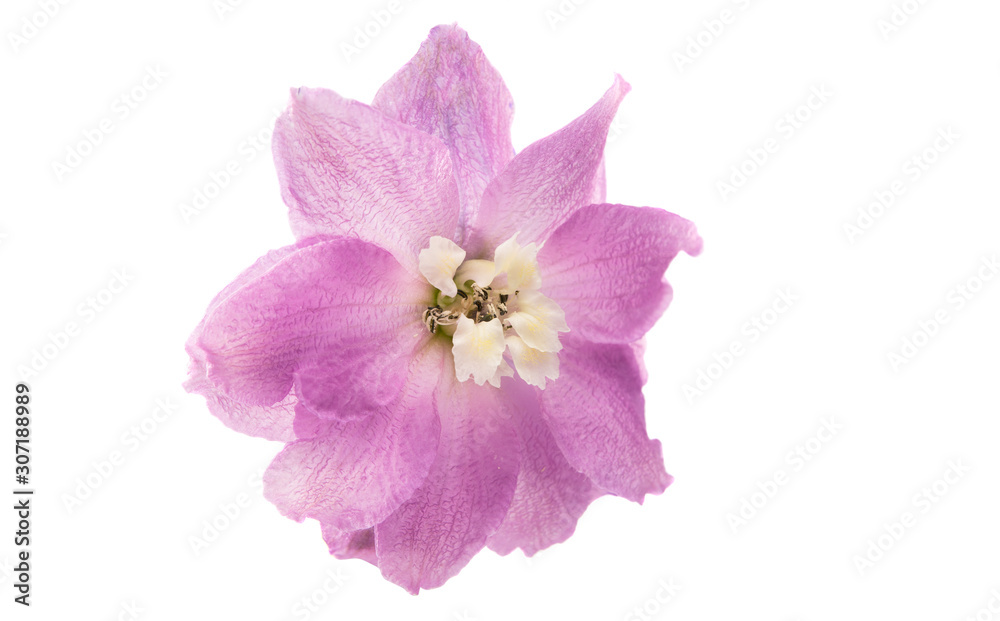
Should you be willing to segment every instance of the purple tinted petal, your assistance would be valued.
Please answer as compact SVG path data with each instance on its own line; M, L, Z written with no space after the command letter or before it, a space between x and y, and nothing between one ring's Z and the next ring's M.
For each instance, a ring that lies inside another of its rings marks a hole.
M242 433L272 440L290 441L294 439L292 427L296 402L294 395L289 395L274 405L263 406L243 403L227 396L218 390L208 381L205 354L198 344L206 323L204 317L186 342L186 349L191 358L188 378L183 387L189 392L204 395L209 410L227 426ZM309 243L301 243L268 252L243 272L211 301L206 312L206 318L227 298L235 292L254 281L282 260Z
M392 335L386 335L391 342L384 342L375 340L345 344L340 348L327 354L318 362L298 368L294 374L295 393L309 411L322 418L358 419L367 416L370 412L388 404L395 399L406 378L407 364L407 349L400 343L391 341Z
M445 372L436 395L436 401L441 423L441 436L436 459L425 482L407 502L376 528L376 550L382 575L413 593L438 586L457 573L484 545L487 538L497 529L509 507L516 485L519 457L517 436L499 399L498 390L488 385L478 386L471 382L457 382L454 373ZM450 354L445 361L446 370L454 367Z
M449 148L456 175L462 211L463 226L469 223L479 207L481 197L489 181L501 172L513 156L510 132L513 104L510 94L499 74L487 60L479 45L471 41L467 33L459 27L443 25L434 28L413 59L384 84L374 98L373 106L392 118L440 138Z
M644 386L648 381L648 372L645 364L644 357L647 348L646 337L633 342L629 344L635 355L639 371L641 384Z
M700 253L702 243L692 222L660 209L603 204L586 206L578 211L553 233L539 253L538 258L544 293L558 303L566 314L566 320L574 334L589 341L626 343L641 338L663 313L672 298L672 291L662 274L681 249L692 255Z
M600 204L606 202L606 184L607 186L605 159L602 157L596 173L595 174L592 190L590 197L585 204Z
M216 390L245 404L270 405L283 400L291 388L295 371L320 365L324 360L337 359L337 352L367 344L371 351L387 358L405 357L429 337L419 318L429 295L429 286L411 275L385 250L358 240L338 238L306 246L284 257L258 278L229 295L207 315L197 346L204 352L208 379ZM368 387L349 383L329 384L328 391L349 393L341 399L351 403L350 396L367 391ZM337 399L323 400L314 408L321 411ZM314 391L301 396L320 398ZM341 380L350 380L354 375L346 374ZM364 401L363 394L353 401Z
M320 424L324 429L322 435L288 444L271 463L264 476L264 495L285 515L298 521L312 517L340 531L352 531L370 527L383 520L413 493L424 480L434 459L440 427L433 403L433 393L440 375L444 348L431 347L413 361L406 381L396 400L374 411L365 419L346 421L324 420Z
M191 359L188 380L183 385L188 392L204 395L209 411L228 427L241 433L270 440L286 442L294 440L293 422L297 400L291 393L279 402L269 406L249 405L227 397L213 387L208 381L204 361Z
M370 528L352 531L342 531L328 524L322 524L322 535L329 548L330 553L339 559L361 559L377 566L374 542L374 529Z
M581 116L557 132L532 144L515 156L505 170L489 184L483 196L481 209L474 223L469 243L463 246L474 256L488 254L498 245L520 231L519 243L544 242L557 227L578 209L588 204L600 190L599 170L608 129L619 104L630 87L620 76L616 76L615 83L597 103Z
M565 540L574 532L577 521L591 502L604 493L593 484L590 479L571 467L562 453L541 415L539 405L539 391L526 385L523 381L504 381L504 393L512 402L511 410L521 446L521 462L517 485L510 508L499 529L488 541L488 546L499 554L506 555L519 546L528 557L540 550Z
M673 479L664 470L660 441L648 439L645 426L641 377L634 352L630 345L600 344L583 341L571 335L562 337L564 348L560 353L560 377L540 392L542 412L557 443L572 466L585 474L597 485L615 494L640 503L645 494L662 492Z
M301 88L294 91L289 108L276 122L273 140L273 151L283 197L290 210L291 226L299 239L317 236L340 236L358 238L390 250L402 264L416 274L416 256L432 236L454 237L457 228L459 211L458 193L448 149L439 139L389 118L369 106L343 98L330 90Z

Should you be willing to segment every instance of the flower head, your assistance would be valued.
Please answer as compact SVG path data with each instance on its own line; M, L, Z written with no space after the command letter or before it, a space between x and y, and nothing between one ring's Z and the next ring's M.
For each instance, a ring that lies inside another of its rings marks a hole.
M620 77L597 103L566 127L515 154L510 141L511 97L478 46L457 26L438 26L411 61L380 89L371 107L322 89L294 89L289 107L276 123L272 150L297 243L264 255L218 295L186 345L192 360L187 389L204 395L213 414L238 431L287 443L266 471L264 493L286 516L319 520L330 552L340 558L361 558L378 566L385 577L411 591L440 586L486 545L503 555L519 547L528 555L568 538L589 502L606 493L639 502L669 485L659 442L648 438L644 421L642 339L672 299L663 271L681 250L695 256L702 246L693 224L664 210L605 203L603 148L610 122L629 87Z

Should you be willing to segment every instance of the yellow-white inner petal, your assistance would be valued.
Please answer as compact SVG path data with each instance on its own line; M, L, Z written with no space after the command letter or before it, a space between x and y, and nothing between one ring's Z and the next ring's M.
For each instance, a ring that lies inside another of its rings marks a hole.
M544 389L546 379L556 380L559 375L559 366L558 355L553 352L545 352L529 347L520 337L513 335L506 338L506 346L510 351L518 375L527 383Z
M515 312L505 317L516 333L528 346L541 351L552 352L559 352L561 348L557 332L533 315L526 312Z
M466 252L451 240L438 236L430 237L430 247L420 251L418 258L419 271L428 281L432 285L445 295L453 297L457 294L457 287L454 281L456 271L465 259Z
M514 377L514 370L505 360L501 359L501 363L493 377L489 380L488 380L491 385L499 389L501 385L501 377Z
M498 273L506 273L507 288L512 291L525 290L535 290L539 288L541 283L537 268L537 256L538 248L536 244L532 243L522 247L516 240L516 234L496 248L494 259Z
M556 333L569 331L564 312L554 301L536 291L521 291L516 298L516 310L506 317L511 326L527 345L538 350L556 352L562 350Z
M496 273L495 262L484 260L470 260L462 263L455 274L454 279L456 283L463 284L470 280L474 281L478 285L482 287L489 286L492 282Z
M471 376L478 385L482 385L493 378L501 364L505 347L503 327L499 319L477 322L461 314L458 318L455 332L453 336L453 354L457 379L463 382Z

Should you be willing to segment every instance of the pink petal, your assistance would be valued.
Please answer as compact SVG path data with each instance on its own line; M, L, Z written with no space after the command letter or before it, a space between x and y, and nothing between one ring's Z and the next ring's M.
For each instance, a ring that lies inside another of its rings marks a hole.
M272 405L284 399L291 388L295 371L321 365L326 360L337 360L342 350L354 351L360 343L389 360L383 366L398 364L429 337L420 320L429 295L429 286L410 275L386 250L358 240L337 238L298 249L273 265L270 269L220 302L207 316L197 345L207 363L207 376L213 387L230 399L253 405ZM327 385L327 391L347 393L337 398L346 403L370 403L364 393L377 392L377 402L386 400L385 387L361 386L349 382ZM322 392L314 391L299 395L306 406L321 412L337 399L322 400ZM339 378L348 381L355 375L345 374ZM363 361L372 364L371 355Z
M577 521L591 502L604 493L593 484L590 479L570 466L554 439L539 410L539 391L528 386L522 381L504 382L504 393L513 402L510 408L521 446L521 464L514 496L510 508L499 529L488 541L488 546L499 554L505 555L519 547L529 556L556 543L564 541L574 532Z
M560 353L560 378L541 392L541 409L555 439L571 466L579 470L602 488L633 501L641 502L645 494L662 492L673 479L664 470L660 441L648 439L644 418L644 400L641 390L641 377L631 345L589 343L569 334L562 338L564 348Z
M391 516L375 528L376 550L381 570L385 577L412 592L439 586L456 574L484 545L488 537L497 529L510 505L516 484L520 456L516 434L500 401L498 390L488 385L478 386L471 382L458 382L454 374L446 372L436 394L436 401L441 423L441 435L436 459L422 487ZM445 368L453 368L450 354L445 361Z
M352 531L341 531L328 524L322 524L322 535L329 548L330 553L339 559L361 559L377 566L374 542L374 529L370 528Z
M643 387L648 381L648 373L644 359L644 355L647 349L647 343L645 337L633 342L629 344L635 355L640 375L640 380Z
M290 394L277 404L264 406L243 403L227 396L215 388L208 380L205 353L197 344L204 330L205 322L204 317L188 340L185 347L191 357L188 380L183 385L187 391L205 396L209 410L227 426L242 433L271 440L291 441L295 438L292 426L297 399ZM243 272L211 301L206 312L206 318L230 295L257 279L282 260L301 248L303 244L284 247L268 252Z
M606 184L607 186L605 160L603 156L595 174L592 190L589 200L586 201L586 204L600 204L606 202Z
M273 140L273 152L283 198L289 208L292 228L298 239L316 236L341 236L361 239L389 249L401 264L416 273L416 257L431 236L453 237L457 230L459 210L458 193L448 149L439 139L388 118L377 110L324 89L298 88L293 94L289 108L276 122Z
M578 211L553 233L539 253L538 258L544 293L561 305L572 332L584 339L597 342L630 342L641 338L660 317L672 299L672 290L662 276L674 257L682 250L696 256L701 250L702 242L691 222L661 209L604 204L587 206Z
M467 33L459 27L443 25L433 28L415 56L380 88L371 105L392 118L440 138L449 147L457 180L464 227L472 220L479 207L481 197L489 181L501 172L514 155L510 134L513 103L510 94L497 71L486 58L479 45L471 41Z
M344 421L326 420L319 423L322 433L313 437L288 444L271 463L264 476L264 495L285 515L300 522L305 518L314 518L340 531L352 531L371 527L385 518L411 496L423 482L434 459L440 431L440 426L432 398L441 373L444 347L430 347L413 361L404 386L397 399L360 420Z
M189 368L189 377L183 387L189 392L204 395L209 411L228 427L241 433L270 440L286 442L294 440L293 422L297 400L294 394L290 393L277 403L267 406L246 404L226 396L215 388L208 380L204 361L192 359Z
M474 256L484 255L519 231L519 243L544 242L557 227L578 209L588 204L600 189L599 171L608 130L619 104L630 87L620 76L616 76L614 84L598 102L585 113L557 132L530 145L515 157L501 174L490 183L483 196L481 211L473 224L469 243L462 245Z

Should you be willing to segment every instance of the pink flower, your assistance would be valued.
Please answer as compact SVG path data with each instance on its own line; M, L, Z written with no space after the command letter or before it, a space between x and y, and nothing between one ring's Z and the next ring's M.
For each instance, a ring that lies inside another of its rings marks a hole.
M668 486L659 442L648 438L644 424L642 337L668 306L673 293L662 275L678 251L697 255L702 244L691 222L660 209L605 204L603 149L609 125L629 86L620 77L597 103L569 125L514 155L510 135L512 100L504 84L476 44L457 26L437 26L414 58L382 87L371 107L322 89L298 88L276 124L273 147L282 193L298 243L264 255L217 296L186 346L193 360L187 389L204 395L213 414L237 431L287 443L264 475L264 494L285 516L318 519L331 552L339 558L362 558L378 566L385 577L412 592L442 585L486 545L503 555L519 547L528 555L568 538L589 502L607 493L638 502Z

